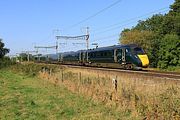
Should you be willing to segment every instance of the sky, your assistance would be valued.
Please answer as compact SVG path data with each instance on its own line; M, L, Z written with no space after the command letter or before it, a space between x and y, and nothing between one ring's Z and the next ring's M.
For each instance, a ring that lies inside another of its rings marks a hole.
M90 48L94 47L91 43L98 43L99 47L114 45L118 44L119 35L123 29L127 28L131 28L137 24L139 20L145 20L150 17L154 14L166 14L169 10L169 6L173 4L174 0L0 0L0 38L2 38L6 46L10 51L9 55L14 55L23 51L35 51L34 46L54 46L56 42L56 35L69 36L77 36L86 34L86 27L89 27L89 42ZM74 51L86 49L86 44L85 40L69 40L59 39L58 42L59 45L58 52ZM39 53L45 54L48 53L55 53L55 49L39 49Z

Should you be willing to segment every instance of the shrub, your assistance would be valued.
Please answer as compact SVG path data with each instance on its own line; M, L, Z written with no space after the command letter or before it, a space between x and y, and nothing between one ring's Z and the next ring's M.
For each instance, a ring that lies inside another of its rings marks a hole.
M6 67L11 66L9 65L14 65L16 63L13 61L11 61L9 57L2 57L4 58L0 59L0 69Z

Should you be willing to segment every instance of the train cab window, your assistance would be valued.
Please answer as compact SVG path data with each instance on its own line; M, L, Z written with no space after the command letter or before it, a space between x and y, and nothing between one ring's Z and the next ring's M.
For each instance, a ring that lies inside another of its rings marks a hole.
M127 53L130 51L128 49L124 49L126 50L126 54Z
M133 49L133 52L136 54L145 54L144 50L142 48L138 47L137 47Z

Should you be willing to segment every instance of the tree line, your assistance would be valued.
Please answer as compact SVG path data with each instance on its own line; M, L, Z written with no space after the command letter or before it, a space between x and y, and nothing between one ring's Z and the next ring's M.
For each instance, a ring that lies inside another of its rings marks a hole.
M3 42L1 38L0 39L0 69L9 65L13 64L13 63L10 59L10 58L5 56L6 54L10 52L11 51L7 48L5 48L5 44Z
M152 16L152 17L145 20L140 20L137 25L133 27L130 29L125 29L121 32L120 37L119 39L121 44L136 44L140 46L145 50L149 57L150 61L150 66L153 67L157 67L163 69L179 69L180 67L180 0L175 0L175 2L171 5L170 6L170 11L166 14L156 14Z
M6 48L5 49L5 45L2 41L2 39L0 39L0 59L1 59L8 53L9 53L10 50Z

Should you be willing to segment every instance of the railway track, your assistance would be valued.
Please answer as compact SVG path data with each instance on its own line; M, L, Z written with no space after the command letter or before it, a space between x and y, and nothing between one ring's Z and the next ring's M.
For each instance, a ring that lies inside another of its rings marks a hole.
M163 78L171 80L174 80L180 82L180 73L176 72L164 72L160 71L148 70L138 70L140 71L134 70L127 70L112 68L106 68L98 67L86 66L70 65L68 64L64 65L66 64L61 65L63 64L51 63L44 63L47 64L51 64L60 65L65 67L74 68L85 69L96 70L101 71L112 72L121 73L134 74L148 76L150 77Z
M84 66L68 65L61 65L63 66L73 68L88 69L94 70L114 72L123 73L121 72L126 73L133 74L142 75L154 77L164 78L174 80L180 81L180 73L174 72L176 73L172 72L162 72L158 71L144 70L139 71L131 70L116 69L114 68L102 68L96 67Z

